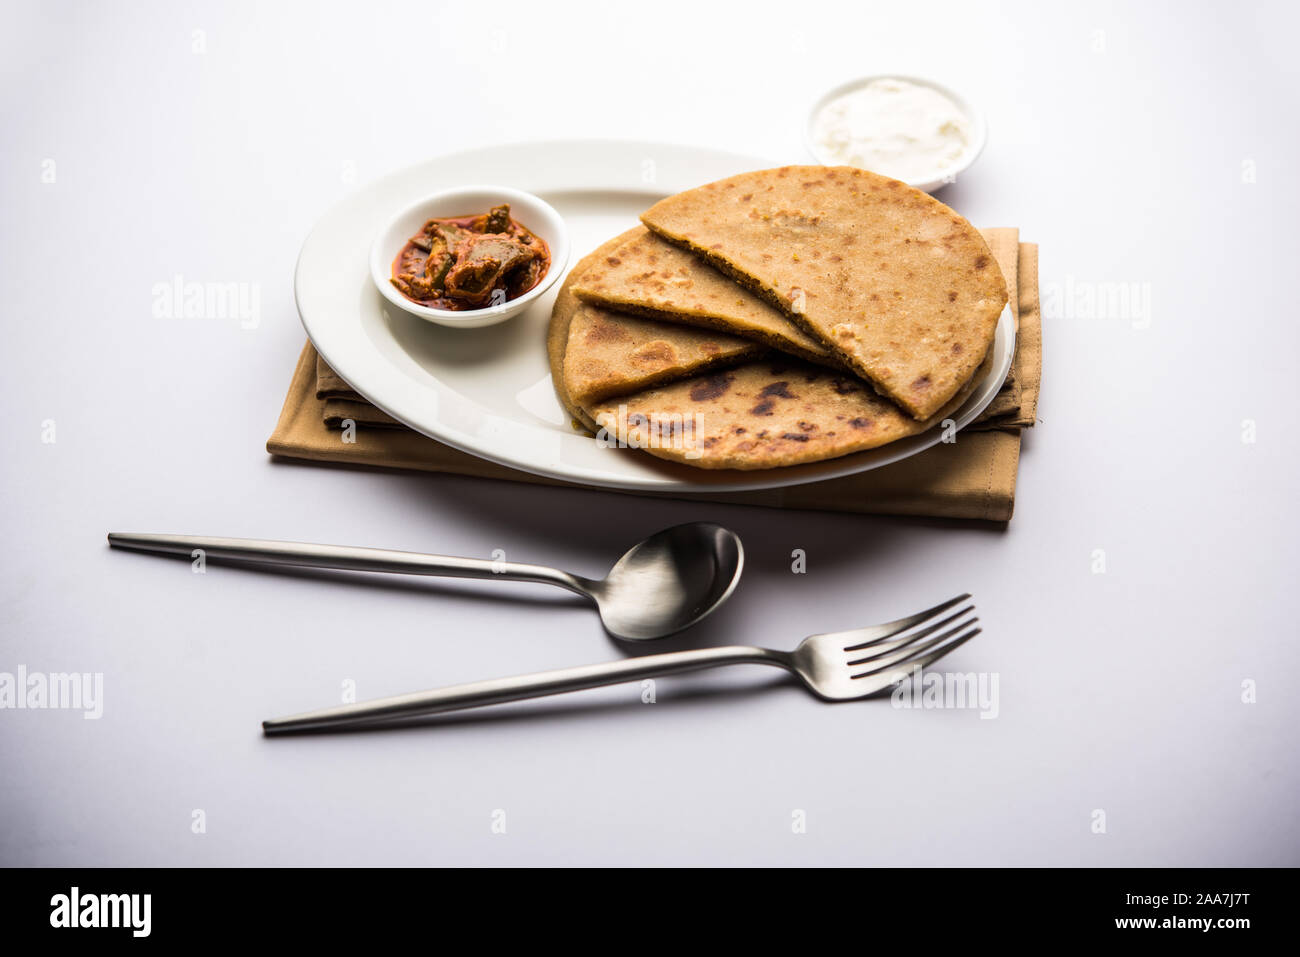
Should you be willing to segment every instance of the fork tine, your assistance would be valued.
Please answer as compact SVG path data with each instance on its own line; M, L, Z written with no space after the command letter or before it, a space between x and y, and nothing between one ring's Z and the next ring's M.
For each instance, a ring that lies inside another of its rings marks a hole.
M896 670L901 665L912 667L924 658L921 653L938 646L977 622L978 617L967 621L934 638L915 644L910 644L891 654L872 659L867 663L873 666L867 670L853 675L854 679ZM977 629L961 637L961 641L967 640L981 629Z
M910 644L933 633L974 610L974 605L968 605L955 613L925 628L897 637L888 638L851 646L843 649L847 652L864 651L862 656L849 662L850 665L860 664L898 647Z
M970 593L964 593L933 607L902 619L886 623L849 631L830 633L846 641L850 648L857 649L894 636L901 632L927 621L961 602L971 598Z
M909 663L911 667L919 667L923 670L969 640L982 632L982 628L975 628L949 643L938 648L921 658Z

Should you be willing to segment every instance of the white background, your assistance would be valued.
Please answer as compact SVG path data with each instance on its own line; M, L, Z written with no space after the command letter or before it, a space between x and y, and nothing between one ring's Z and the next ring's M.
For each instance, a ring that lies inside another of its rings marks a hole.
M4 362L0 670L103 672L104 718L90 722L73 711L0 711L0 864L1299 864L1295 575L1297 571L1295 274L1300 255L1295 5L1218 4L444 4L5 4L0 264ZM1041 424L1026 438L1015 518L1007 529L644 500L615 494L270 462L264 451L303 338L291 295L292 268L303 236L332 203L372 178L440 153L501 142L584 136L680 142L801 162L803 115L822 90L852 76L891 70L944 78L986 109L992 137L982 160L942 197L980 226L1015 225L1041 246L1043 291L1129 281L1150 292L1149 315L1095 315L1048 298ZM944 667L999 675L1000 713L894 710L887 700L828 707L757 667L661 680L654 706L633 685L509 707L410 731L264 740L259 719L337 702L348 678L363 698L622 655L586 607L541 587L208 568L107 549L110 529L285 538L543 561L595 575L646 532L692 518L720 520L742 534L750 559L742 588L709 625L654 649L746 642L791 646L806 634L889 619L969 589L987 629ZM153 318L151 288L180 274L188 281L260 283L261 323ZM808 551L808 574L790 574L792 549ZM193 810L206 812L207 833L191 832ZM793 811L806 812L807 833L792 834Z

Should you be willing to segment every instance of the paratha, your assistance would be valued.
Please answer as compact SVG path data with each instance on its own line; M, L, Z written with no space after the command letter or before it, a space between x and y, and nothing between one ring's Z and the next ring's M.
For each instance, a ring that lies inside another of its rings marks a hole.
M857 377L799 360L774 357L588 406L584 414L622 443L661 458L700 468L750 470L790 466L831 459L874 448L940 425L959 408L989 363L928 421L918 421Z
M571 321L580 304L572 290L572 285L578 276L601 256L609 254L618 245L635 235L638 230L632 229L609 240L578 261L563 282L554 304L548 325L546 345L553 386L560 403L577 424L594 433L597 427L568 394L564 381L563 368Z
M610 254L620 244L644 230L638 226L605 243L577 263L565 279L553 307L547 334L548 358L556 396L577 425L594 433L599 429L583 407L582 401L593 402L619 391L636 392L653 385L667 383L717 366L743 361L768 351L762 344L705 331L586 307L573 295L572 286L592 265ZM572 336L576 346L570 359L568 345Z
M1007 302L1006 284L985 239L963 218L931 196L897 181L852 167L795 166L740 174L659 201L641 217L646 226L672 243L689 249L760 295L828 347L919 421L932 417L968 383L990 348L999 316Z
M576 405L583 406L616 395L640 391L686 376L756 357L768 350L760 343L704 329L664 323L581 304L570 321L569 336L562 372L566 390Z
M773 348L817 362L839 364L826 346L806 333L775 308L693 254L670 243L641 227L632 238L618 245L612 253L597 258L574 283L573 292L586 303L666 321L709 327L767 343Z

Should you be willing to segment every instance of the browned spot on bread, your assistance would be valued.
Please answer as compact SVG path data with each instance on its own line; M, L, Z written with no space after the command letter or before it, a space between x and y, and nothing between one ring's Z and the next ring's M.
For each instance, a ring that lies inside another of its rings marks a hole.
M859 417L855 417L849 421L849 425L856 429L863 430L868 429L873 425L872 420Z
M796 433L783 433L781 438L790 441L801 442L805 442L809 441L809 436L807 435Z
M607 264L611 266L617 266L621 264L621 260L617 257L611 256L606 259Z
M929 389L932 385L929 375L923 375L914 380L909 387L912 391L924 391Z
M668 341L657 340L645 344L633 352L633 358L646 362L669 363L676 357L676 350Z
M961 354L963 350L963 345L959 342L954 342L951 350L952 354L957 355Z
M585 338L590 343L623 341L630 338L629 333L619 325L598 319L587 331Z
M765 416L775 414L773 413L775 402L771 399L764 399L758 403L749 410L750 414Z
M689 395L692 400L699 402L707 401L718 398L725 394L729 388L733 377L727 374L718 374L709 376L692 385Z
M978 255L974 261L974 269L981 270L987 267L990 261L988 256L984 255Z
M760 392L760 397L777 397L789 399L797 398L788 390L788 381L779 381L763 388Z
M832 386L835 392L839 395L846 395L855 393L861 390L861 386L857 383L842 377L836 377L832 379Z
M958 297L957 292L950 290L947 294L948 302L955 302Z

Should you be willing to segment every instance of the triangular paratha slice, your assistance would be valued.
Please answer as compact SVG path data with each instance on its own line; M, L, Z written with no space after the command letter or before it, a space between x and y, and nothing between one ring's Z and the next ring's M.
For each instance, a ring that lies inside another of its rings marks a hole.
M606 255L596 258L574 283L573 292L586 303L666 321L708 327L763 342L775 349L817 362L839 364L826 346L803 331L778 310L696 256L641 227L634 236Z
M618 392L636 392L730 364L742 362L768 352L763 344L703 330L588 307L575 297L571 288L589 267L643 229L638 227L608 241L578 262L564 281L552 310L547 336L548 360L557 397L578 426L595 433L598 427L584 409L583 402L596 402Z
M636 392L753 358L770 350L760 343L708 330L655 321L582 304L571 318L562 372L567 392L576 405L583 406L617 395Z

